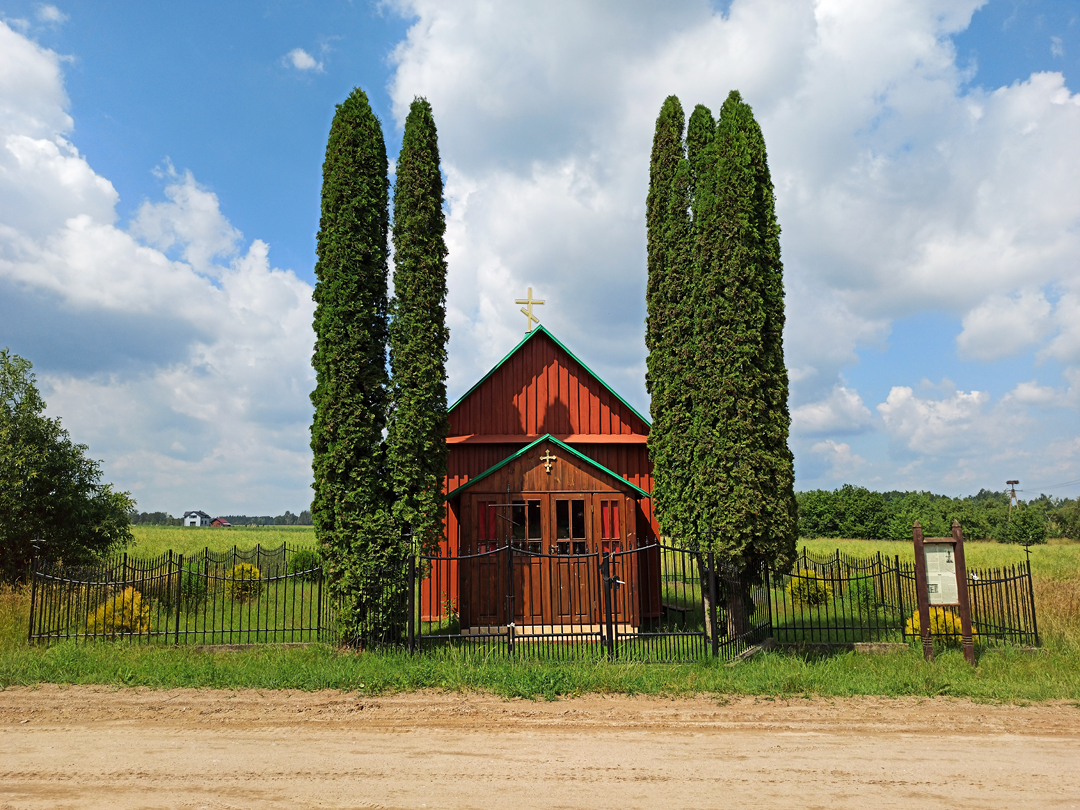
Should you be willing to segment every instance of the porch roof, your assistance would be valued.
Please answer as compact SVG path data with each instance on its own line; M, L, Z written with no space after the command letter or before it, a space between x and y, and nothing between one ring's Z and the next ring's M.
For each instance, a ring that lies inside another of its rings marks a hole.
M650 494L608 468L602 465L550 434L546 434L537 439L447 494L447 499L453 498L474 484L482 480L523 455L545 441L553 443L592 467L609 476L630 488L641 497L650 498Z

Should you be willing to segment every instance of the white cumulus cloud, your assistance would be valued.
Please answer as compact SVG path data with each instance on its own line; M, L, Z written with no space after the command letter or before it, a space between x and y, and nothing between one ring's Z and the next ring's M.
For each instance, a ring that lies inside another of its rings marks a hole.
M955 390L947 392L943 398L918 397L912 388L905 386L894 386L885 401L877 406L887 432L911 450L928 455L937 455L951 448L967 446L969 442L966 434L977 432L976 440L987 439L978 420L991 397L985 392L975 391L966 392Z
M63 12L54 5L48 4L42 4L37 7L36 15L39 21L51 24L59 24L65 22L69 19L68 15Z
M792 432L796 434L847 433L859 432L866 429L872 420L872 414L857 391L838 384L827 398L802 405L792 410Z
M117 225L115 188L91 167L69 139L72 125L57 56L0 23L0 266L0 343L32 360L50 410L95 457L104 458L106 475L123 489L131 489L143 508L177 513L190 508L261 513L307 508L311 461L307 435L311 411L312 289L292 273L271 267L267 243L257 239L243 248L243 237L222 214L217 197L187 172L165 171L164 201L144 201L128 229Z
M860 473L866 465L866 460L854 452L849 444L829 439L812 444L811 452L821 457L829 465L828 476L833 479L839 481L850 478Z
M295 48L283 57L283 62L287 65L301 71L323 72L323 63L315 59L312 55L302 48Z
M963 329L956 341L959 352L962 357L981 360L993 360L1009 356L1038 343L1052 329L1049 320L1051 305L1041 291L1023 290L1016 296L992 295L977 307L969 311L963 318Z

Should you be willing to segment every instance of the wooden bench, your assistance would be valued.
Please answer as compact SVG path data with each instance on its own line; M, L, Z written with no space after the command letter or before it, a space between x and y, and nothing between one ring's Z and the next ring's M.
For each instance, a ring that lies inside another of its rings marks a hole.
M677 613L681 614L681 623L685 628L687 615L693 609L689 607L684 607L672 604L662 603L662 608L665 618L672 613Z

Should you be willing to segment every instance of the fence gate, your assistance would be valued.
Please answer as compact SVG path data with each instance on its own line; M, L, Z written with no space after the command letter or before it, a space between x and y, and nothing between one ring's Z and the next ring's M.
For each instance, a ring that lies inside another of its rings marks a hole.
M766 572L748 584L710 553L660 543L613 553L555 553L509 544L472 554L453 556L421 555L413 572L413 610L408 625L408 646L417 651L458 645L524 657L624 659L646 661L696 661L711 655L729 658L768 636L770 611Z

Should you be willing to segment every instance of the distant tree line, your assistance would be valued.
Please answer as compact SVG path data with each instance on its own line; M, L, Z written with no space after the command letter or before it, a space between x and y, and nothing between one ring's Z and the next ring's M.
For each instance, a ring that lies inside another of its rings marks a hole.
M1043 543L1048 536L1080 539L1080 499L1054 498L1044 494L1029 501L1021 501L1010 511L1009 496L1000 491L981 490L977 495L957 498L925 492L890 491L882 493L851 485L845 485L835 491L815 490L797 493L800 537L851 538L897 540L911 540L913 523L918 519L926 536L948 536L953 519L960 521L965 538L972 540L992 540L1009 543Z
M312 525L312 518L310 510L303 510L297 515L286 509L283 515L273 516L226 515L221 517L232 525L292 525L307 526ZM172 516L165 512L133 512L129 514L131 524L140 525L166 525L179 526L183 524L182 518Z

